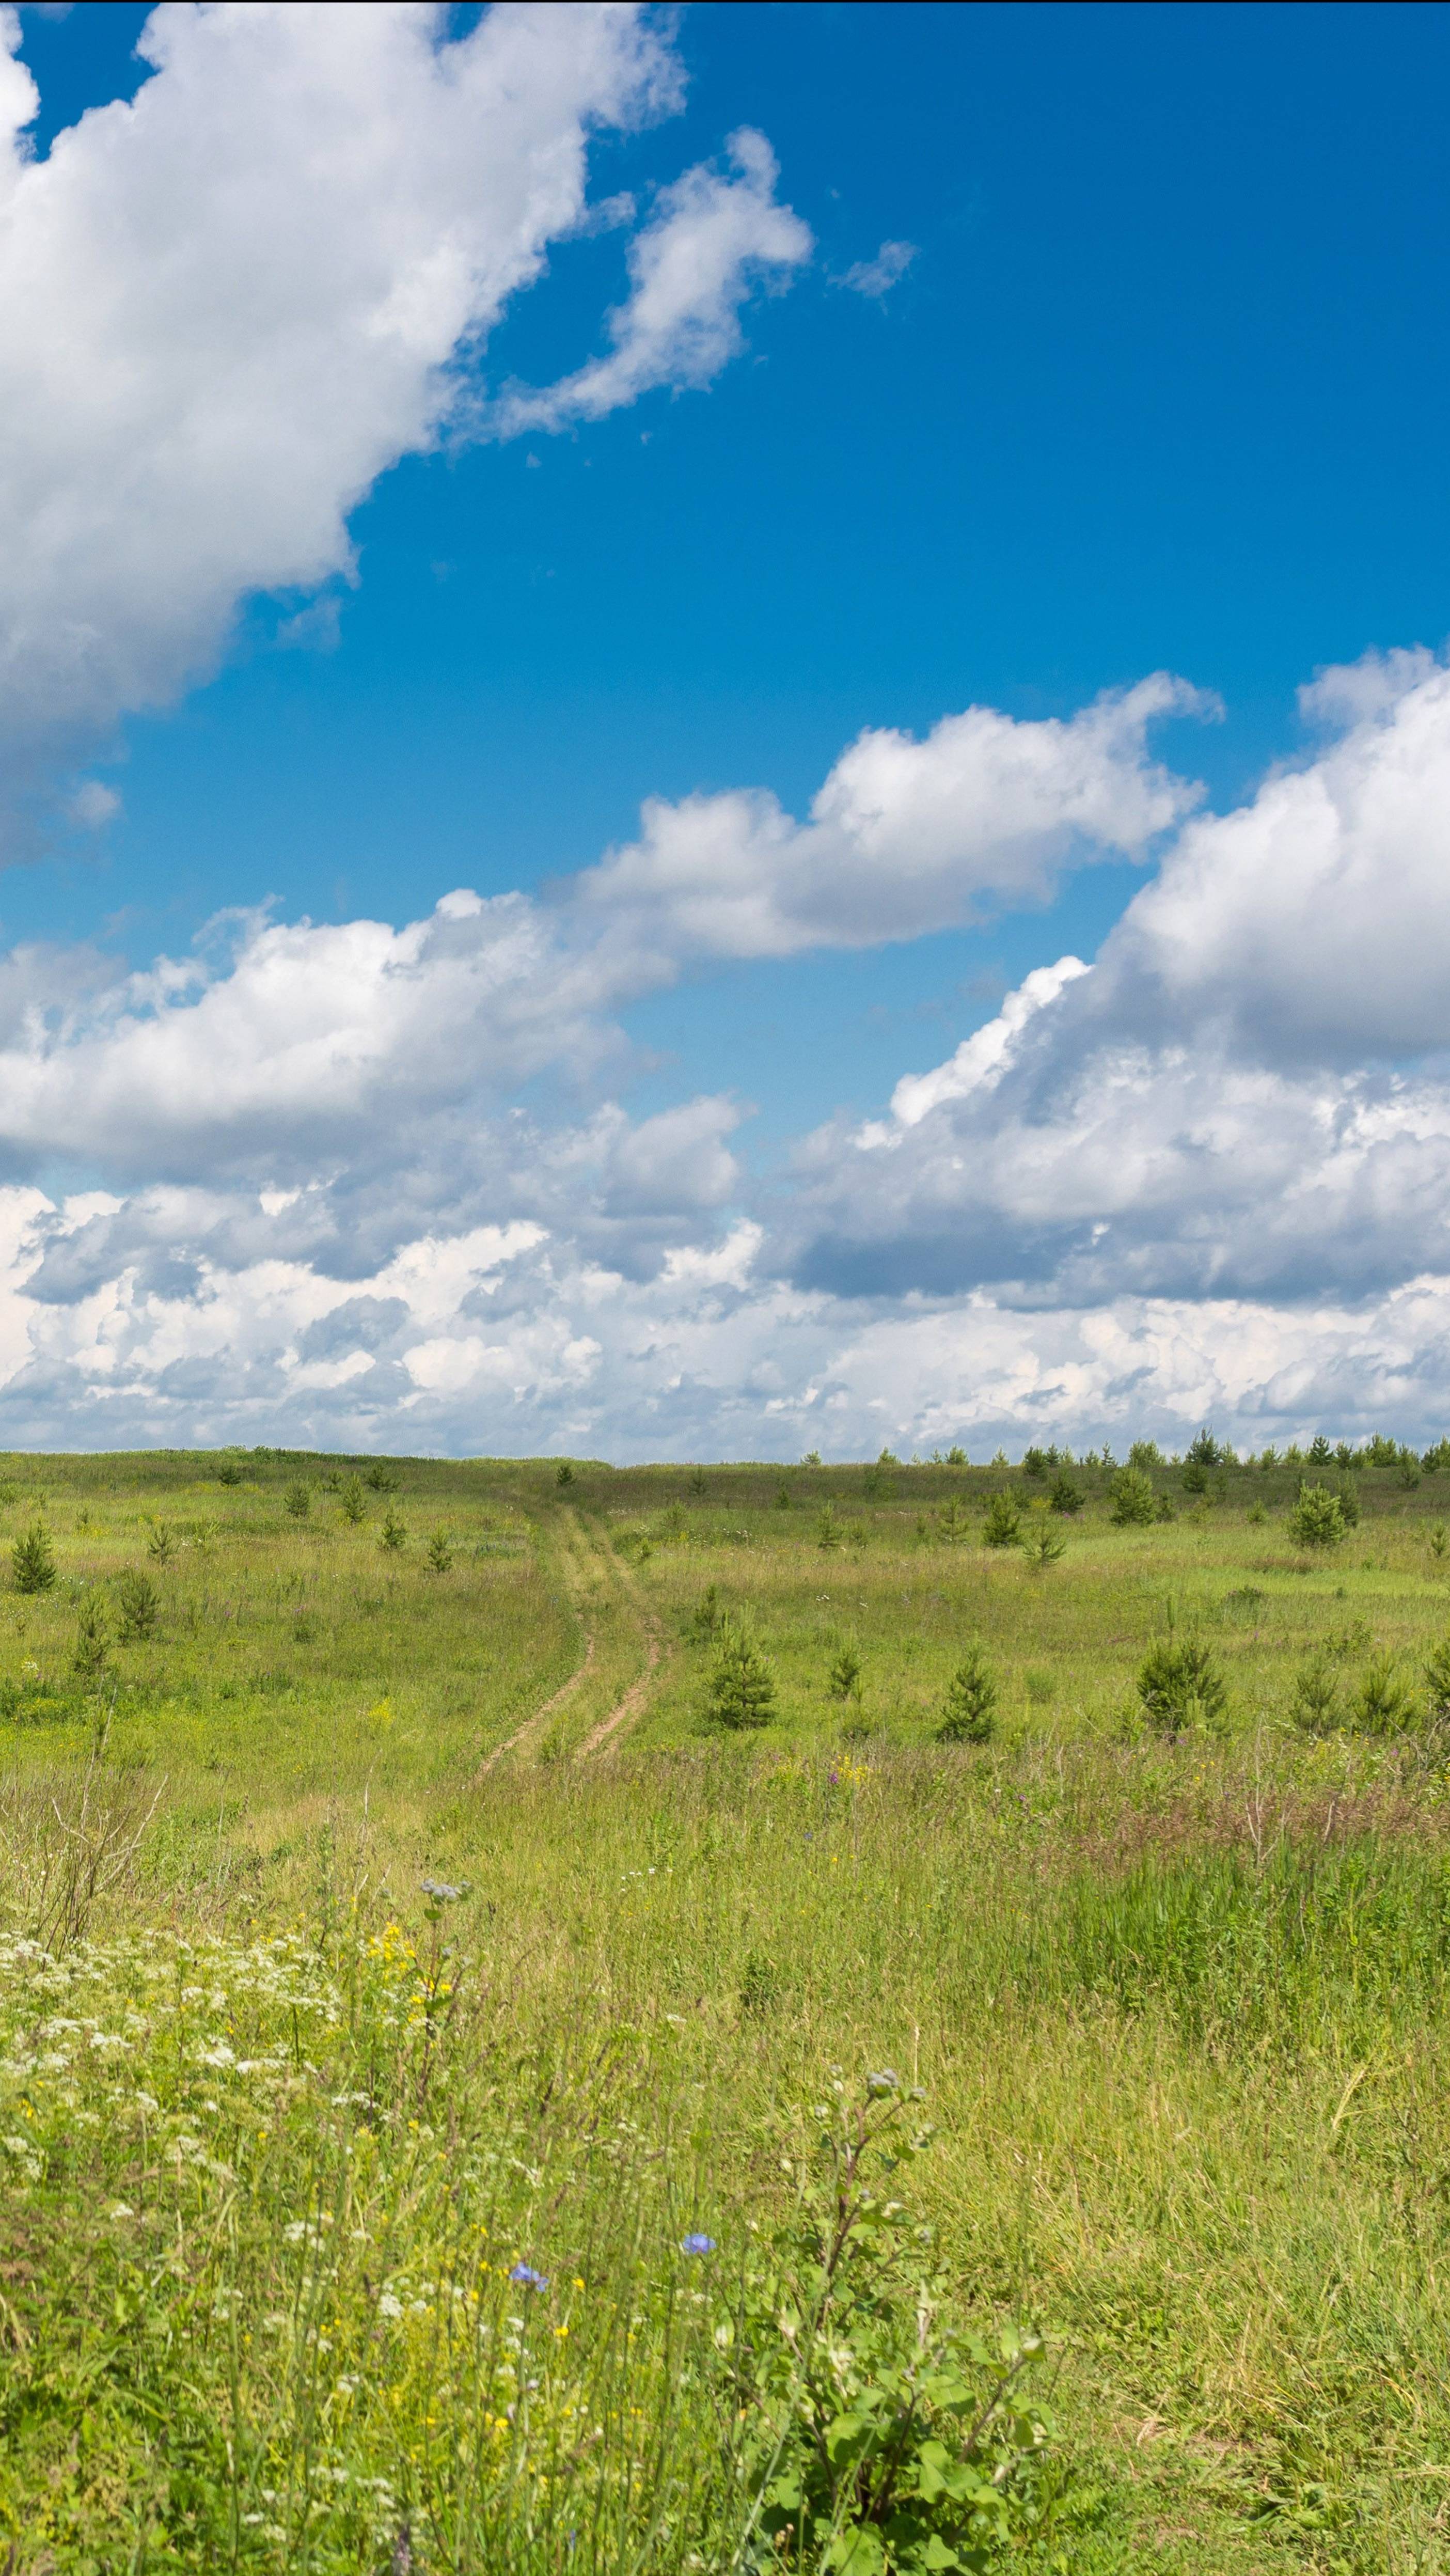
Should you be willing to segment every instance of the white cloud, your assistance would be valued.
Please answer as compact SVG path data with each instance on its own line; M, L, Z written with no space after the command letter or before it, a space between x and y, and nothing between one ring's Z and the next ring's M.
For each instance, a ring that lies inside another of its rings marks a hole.
M33 1191L0 1190L0 1440L98 1446L272 1441L300 1445L529 1454L558 1448L617 1457L873 1455L885 1442L905 1454L962 1440L980 1458L1004 1440L1157 1436L1179 1444L1201 1420L1252 1446L1326 1426L1353 1436L1382 1426L1414 1436L1450 1418L1450 1276L1426 1276L1368 1302L1318 1298L1289 1309L1262 1301L1118 1297L1107 1305L1011 1310L980 1293L950 1302L875 1308L785 1286L760 1268L760 1231L744 1224L711 1251L681 1250L645 1282L580 1258L567 1237L521 1222L413 1239L359 1287L343 1288L296 1261L265 1255L237 1268L203 1265L194 1280L147 1280L129 1265L79 1300L43 1304L27 1293L39 1239L70 1220Z
M1425 653L1384 657L1322 675L1305 699L1314 720L1347 722L1349 729L1304 766L1272 773L1254 798L1229 814L1189 821L1154 882L1139 893L1103 952L1094 1003L1101 1016L1151 1029L1216 1022L1257 1055L1347 1065L1369 1055L1409 1056L1450 1043L1450 672Z
M1450 1267L1450 1075L1437 1051L1450 1044L1450 939L1443 893L1450 856L1450 673L1421 653L1325 674L1306 697L1306 712L1349 729L1298 769L1277 771L1242 809L1190 819L1087 973L1074 957L1038 971L943 1065L897 1084L890 1115L850 1135L832 1126L802 1149L794 1200L781 1222L782 1254L797 1276L836 1293L960 1295L987 1284L1017 1304L1107 1301L1126 1292L1170 1296L1366 1296Z
M139 48L153 69L133 99L90 110L36 161L24 137L37 105L12 8L0 12L0 332L6 355L0 419L0 737L36 753L165 700L217 660L240 602L254 592L306 594L354 573L347 514L390 464L431 444L458 409L470 364L509 300L541 275L550 245L584 223L589 135L678 104L680 77L663 19L627 5L495 6L455 40L445 10L404 0L224 0L224 6L162 6L146 22ZM306 615L293 638L326 641Z
M675 1454L915 1444L1216 1420L1273 1436L1311 1420L1428 1429L1450 1392L1450 1075L1439 1059L1376 1062L1400 1028L1439 1028L1450 964L1432 901L1450 730L1448 675L1424 656L1321 680L1309 712L1349 728L1232 815L1183 819L1192 791L1146 762L1144 725L1185 699L1163 680L1053 725L1017 725L988 709L945 720L923 741L869 733L837 763L803 826L749 795L651 809L640 843L562 889L555 903L454 892L414 924L233 921L192 958L122 977L93 955L31 950L0 957L0 1151L17 1186L0 1194L0 1402L16 1438L260 1437ZM1179 817L1180 835L1091 968L1073 956L1040 968L940 1066L901 1077L886 1115L807 1139L785 1184L758 1195L735 1155L736 1103L705 1095L637 1120L578 1091L628 1067L618 1007L694 959L900 937L965 916L986 891L1030 899L1064 861L1102 847L1142 852ZM20 1183L66 1154L112 1183L55 1209ZM1321 994L1352 993L1366 956L1379 959L1354 1054ZM1225 952L1258 995L1257 1016L1227 1007Z
M70 797L67 808L70 818L84 829L98 830L113 819L120 810L122 801L118 792L98 780L91 779L83 782Z
M741 348L740 307L758 286L783 285L813 251L809 228L774 196L778 167L765 137L747 127L730 138L729 151L736 176L727 179L705 165L694 167L661 193L653 221L634 237L629 250L630 296L610 318L611 352L546 390L511 389L493 413L496 432L507 437L525 429L558 429L573 421L597 419L656 387L705 387Z
M885 240L873 259L854 263L837 282L844 287L873 300L881 300L900 279L918 255L917 246L901 240Z
M1070 719L1017 720L982 706L943 719L922 742L898 730L868 730L837 761L801 826L765 791L741 791L644 806L642 837L575 882L575 901L639 944L677 955L785 956L815 945L868 946L961 925L979 916L986 900L1034 903L1049 896L1059 872L1075 859L1145 857L1154 839L1186 815L1200 792L1146 758L1146 727L1167 714L1212 713L1214 703L1164 673L1125 691L1106 693Z

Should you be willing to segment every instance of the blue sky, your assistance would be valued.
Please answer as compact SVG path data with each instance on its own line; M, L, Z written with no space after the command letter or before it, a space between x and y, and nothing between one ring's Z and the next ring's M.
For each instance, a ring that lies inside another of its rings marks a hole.
M500 13L403 9L167 10L20 11L15 202L6 338L25 361L0 409L0 513L27 535L1 614L12 678L0 939L14 957L3 1409L15 1440L291 1438L363 1445L750 1455L1177 1428L1209 1413L1248 1442L1319 1417L1430 1429L1450 1408L1440 1356L1450 959L1441 959L1441 647L1446 616L1447 12L1419 7L689 7L675 20L622 9ZM577 391L672 210L691 171L717 219L757 228L721 287L693 231L700 300L603 392ZM988 765L902 768L878 837L788 836L859 736L915 741L972 707L997 711ZM430 947L383 959L358 925L419 925L457 888L523 909L538 992L489 951L435 1019ZM491 265L525 220L498 173L525 131L539 171L574 153L580 177L502 288ZM461 237L471 282L385 383L366 353ZM1082 710L1165 671L1191 688L1104 751L1082 786ZM657 799L691 849L589 878ZM750 876L757 911L724 930L692 912L701 871ZM352 275L339 139L368 170L369 275ZM528 62L516 111L488 82L505 19ZM369 975L418 985L418 1022L392 1034ZM1069 954L1094 966L1037 1003L1024 980ZM1019 757L1042 769L1030 822L1002 782ZM774 175L729 158L740 128L764 138ZM896 1085L958 1066L909 1117ZM763 840L724 800L778 799ZM1303 713L1296 693L1339 666L1356 674Z

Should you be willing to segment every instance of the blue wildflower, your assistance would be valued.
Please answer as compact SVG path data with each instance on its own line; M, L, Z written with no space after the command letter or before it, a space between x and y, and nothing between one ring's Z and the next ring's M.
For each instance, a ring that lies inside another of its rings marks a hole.
M692 2256L703 2256L713 2253L716 2249L716 2240L701 2232L691 2232L683 2239L681 2250L686 2254Z
M513 2283L538 2292L546 2291L548 2284L547 2278L526 2263L520 2261L511 2268L509 2278Z

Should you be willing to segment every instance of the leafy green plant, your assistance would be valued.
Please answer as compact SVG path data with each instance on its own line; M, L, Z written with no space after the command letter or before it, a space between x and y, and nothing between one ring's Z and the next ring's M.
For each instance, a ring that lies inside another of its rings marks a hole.
M1429 1552L1438 1562L1445 1558L1450 1543L1445 1524L1437 1521L1431 1528L1428 1539Z
M930 2576L933 2571L981 2569L1030 2535L1025 2469L1050 2438L1045 2418L1024 2398L1026 2375L1041 2349L1038 2336L1009 2330L991 2343L952 2320L931 2236L889 2192L898 2169L930 2144L930 2130L909 2125L895 2073L872 2075L856 2100L837 2083L834 2100L813 2110L814 2146L782 2159L797 2186L796 2207L747 2260L743 2289L715 2331L724 2381L724 2414L739 2481L753 2502L737 2567L872 2576Z
M362 1485L356 1476L351 1476L342 1483L338 1494L339 1507L345 1521L354 1526L360 1525L366 1516L367 1505Z
M243 1482L243 1471L239 1462L232 1458L224 1458L219 1465L217 1471L217 1481L227 1488L234 1488Z
M722 1624L716 1658L709 1678L706 1711L710 1723L734 1731L749 1730L769 1723L775 1708L775 1683L772 1667L744 1622L728 1620Z
M300 1521L310 1516L311 1498L310 1489L305 1482L299 1480L292 1483L286 1488L283 1499L285 1512L291 1517Z
M1211 1649L1199 1638L1169 1638L1156 1641L1139 1667L1137 1678L1138 1695L1145 1716L1159 1731L1174 1733L1195 1721L1212 1723L1222 1715L1227 1700L1226 1684Z
M1021 1535L1021 1513L1018 1505L1009 1494L999 1492L991 1497L982 1529L982 1543L988 1547L1001 1548L1018 1545Z
M828 1502L822 1508L817 1518L816 1531L816 1544L821 1550L832 1551L843 1543L843 1532L833 1506Z
M775 1509L790 1510L793 1506L793 1495L788 1484L783 1479L777 1487L774 1499Z
M57 1569L49 1537L43 1523L38 1520L13 1541L11 1553L13 1579L17 1592L28 1595L42 1594L53 1588L57 1580Z
M687 1481L689 1490L697 1499L703 1497L708 1489L708 1480L702 1468L696 1465L692 1470Z
M1057 1514L1069 1516L1075 1515L1083 1508L1085 1497L1065 1470L1059 1470L1048 1493L1049 1508Z
M377 1543L385 1552L398 1553L406 1546L408 1534L406 1528L389 1508Z
M999 1693L998 1683L979 1645L973 1642L955 1671L944 1701L942 1719L936 1731L938 1742L983 1744L990 1740L994 1732Z
M447 1574L451 1569L454 1561L454 1550L448 1534L439 1528L431 1536L425 1549L425 1561L430 1571L439 1575Z
M1112 1522L1119 1527L1151 1525L1156 1509L1154 1490L1150 1478L1140 1469L1126 1466L1117 1470L1110 1479L1108 1490Z
M1376 1735L1389 1735L1407 1732L1417 1724L1421 1713L1413 1688L1399 1671L1391 1654L1384 1654L1371 1659L1350 1702L1350 1720L1359 1730Z
M1181 1481L1184 1492L1194 1496L1201 1496L1209 1490L1209 1473L1202 1461L1190 1455L1185 1461L1181 1473Z
M160 1595L152 1578L141 1569L130 1569L120 1575L115 1586L119 1615L117 1633L119 1643L128 1644L143 1641L155 1632L160 1616Z
M382 1460L374 1460L366 1471L365 1482L372 1491L379 1494L390 1494L398 1491L398 1479Z
M1340 1544L1347 1535L1347 1526L1341 1498L1324 1485L1301 1485L1298 1497L1289 1517L1289 1530L1298 1545L1308 1548L1326 1548Z
M848 1641L843 1644L828 1666L827 1677L827 1690L830 1697L839 1701L860 1700L863 1667L861 1657L854 1644Z
M953 1494L937 1515L936 1532L942 1544L955 1545L962 1543L970 1535L970 1520L958 1497Z
M174 1534L166 1523L158 1521L151 1526L147 1542L148 1553L155 1562L163 1567L170 1563L177 1550L177 1542Z

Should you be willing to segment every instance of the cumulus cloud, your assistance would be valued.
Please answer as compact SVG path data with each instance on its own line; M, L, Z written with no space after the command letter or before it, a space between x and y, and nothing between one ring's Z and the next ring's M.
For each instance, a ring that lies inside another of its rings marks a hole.
M242 602L257 592L300 601L282 639L325 646L336 625L336 595L308 597L355 576L348 514L390 465L476 418L479 353L507 304L542 275L551 245L591 226L586 190L590 136L601 127L628 128L679 103L682 81L664 16L614 0L579 0L567 9L501 0L458 35L447 9L410 0L228 0L206 7L177 3L148 18L138 47L151 71L134 98L90 110L37 161L25 136L38 105L13 8L0 9L0 331L7 376L0 426L0 740L35 764L176 693L215 665ZM632 292L607 357L550 398L559 416L593 417L656 383L705 383L740 344L738 307L755 280L784 277L809 251L807 228L773 197L774 162L761 136L737 136L733 178L694 169L665 194L631 249ZM612 224L633 212L619 197L599 211Z
M1162 672L1125 691L1108 692L1069 719L1022 720L979 705L945 718L921 742L898 730L866 730L835 765L801 825L765 790L734 792L645 805L641 838L577 880L574 902L644 949L659 946L676 956L782 957L815 946L863 947L958 926L980 917L985 904L1043 902L1069 862L1108 857L1142 859L1159 836L1188 814L1201 792L1146 757L1146 729L1164 716L1212 713L1214 702Z
M94 953L27 950L0 959L0 1402L16 1438L273 1438L770 1455L1148 1427L1207 1417L1270 1437L1320 1418L1419 1430L1450 1394L1450 1063L1432 1047L1450 978L1432 898L1450 722L1447 673L1419 656L1323 677L1306 712L1338 731L1231 815L1194 815L1191 790L1147 761L1145 724L1186 701L1164 680L1047 726L971 709L925 737L869 733L837 763L803 825L749 795L651 809L640 841L543 901L457 892L404 926L232 920L191 957L122 976ZM996 900L1039 896L1055 867L1103 848L1148 853L1174 828L1159 869L1092 963L1070 955L1037 970L943 1064L902 1076L883 1115L806 1139L784 1179L766 1191L740 1165L732 1100L688 1097L639 1120L601 1092L630 1070L621 1006L693 962L908 936ZM1351 994L1370 954L1389 985L1347 1037L1320 990ZM55 1204L31 1184L68 1154L110 1185Z
M511 435L526 429L559 429L574 421L597 419L655 387L694 388L708 385L743 345L739 311L753 290L783 285L813 251L810 228L774 195L779 169L765 137L746 127L729 139L732 178L700 164L661 193L653 221L634 236L629 252L630 293L626 304L609 317L611 351L543 391L511 388L493 413L496 434Z
M1431 656L1411 653L1324 675L1306 699L1311 719L1347 728L1300 768L1277 772L1235 813L1191 817L1088 971L1075 957L1038 971L942 1065L898 1083L889 1115L851 1134L829 1127L802 1149L792 1203L781 1218L782 1257L799 1278L841 1294L960 1294L987 1283L1012 1303L1102 1302L1123 1295L1278 1297L1376 1294L1450 1261L1450 943L1442 893L1450 851L1450 676Z
M1227 815L1204 814L1187 823L1154 882L1138 895L1104 949L1093 1003L1100 1016L1152 1029L1213 1021L1258 1056L1347 1066L1367 1056L1409 1057L1450 1043L1450 674L1435 658L1422 653L1379 657L1321 675L1303 701L1311 720L1348 728L1305 764L1273 773L1250 801Z

